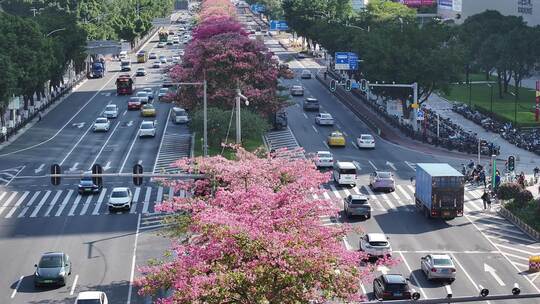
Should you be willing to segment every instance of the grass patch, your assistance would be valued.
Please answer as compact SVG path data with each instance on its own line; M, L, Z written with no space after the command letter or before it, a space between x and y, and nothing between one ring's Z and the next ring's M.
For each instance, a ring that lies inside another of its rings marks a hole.
M491 109L491 89L485 84L471 84L471 95L469 92L469 85L463 84L457 84L451 85L450 95L442 94L443 96L451 101L455 101L469 105L469 94L470 94L471 105L479 107L490 113ZM520 88L519 98L517 102L517 121L519 126L540 126L540 123L535 121L534 106L535 108L535 91L527 88ZM493 84L493 113L502 118L509 121L514 121L515 107L515 97L510 94L503 94L503 98L500 98L498 91L498 84ZM514 86L509 86L509 92L513 92Z
M242 145L245 149L249 151L253 151L262 146L263 146L262 136L257 139L245 139ZM194 157L203 156L203 151L202 146L203 140L202 136L195 139ZM220 147L209 145L208 150L208 155L211 156L221 155L222 151L222 147ZM223 156L228 159L234 159L234 151L228 147L223 150ZM235 143L232 140L231 143Z
M506 204L505 207L511 212L531 227L540 232L540 225L539 206L537 200L532 200L524 206L519 206L513 202Z

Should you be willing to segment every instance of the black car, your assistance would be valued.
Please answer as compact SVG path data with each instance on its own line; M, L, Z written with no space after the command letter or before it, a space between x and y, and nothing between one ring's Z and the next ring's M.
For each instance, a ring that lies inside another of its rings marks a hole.
M374 279L373 284L373 294L376 299L389 300L406 300L411 299L411 291L408 284L408 280L404 278L401 274L384 274Z
M63 286L66 285L66 281L69 274L70 276L72 269L72 265L68 255L64 253L60 252L46 252L41 256L39 263L35 265L36 269L34 276L34 285L38 287L45 284L55 284Z
M102 185L98 185L94 183L91 176L86 176L82 178L81 178L80 182L78 186L78 190L79 194L91 194L98 193L102 190Z

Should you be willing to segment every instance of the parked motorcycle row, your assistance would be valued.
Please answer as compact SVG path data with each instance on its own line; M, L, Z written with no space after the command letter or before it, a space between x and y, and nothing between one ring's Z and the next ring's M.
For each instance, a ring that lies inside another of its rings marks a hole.
M459 114L481 126L487 131L500 134L501 137L518 147L540 155L540 129L526 128L514 128L511 123L505 123L495 120L480 112L472 109L466 105L462 104L453 106L453 111Z

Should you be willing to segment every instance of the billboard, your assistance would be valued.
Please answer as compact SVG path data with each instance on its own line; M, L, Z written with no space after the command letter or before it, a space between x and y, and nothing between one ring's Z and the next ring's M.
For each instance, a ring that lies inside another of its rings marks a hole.
M428 6L432 6L435 4L435 0L401 0L400 2L409 7L417 7Z

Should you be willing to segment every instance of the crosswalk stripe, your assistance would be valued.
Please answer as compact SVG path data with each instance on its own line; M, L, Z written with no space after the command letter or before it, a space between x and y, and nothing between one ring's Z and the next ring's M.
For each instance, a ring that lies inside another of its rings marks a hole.
M89 195L91 196L88 196L86 200L80 213L80 215L85 215L90 205L91 201L93 197L93 195Z
M11 195L4 203L0 208L0 215L2 214L12 200L14 199L18 192L13 192Z
M150 200L151 191L152 189L151 187L147 187L143 204L143 208L142 212L143 214L147 214L148 212Z
M22 203L28 195L30 193L29 191L25 191L23 194L11 209L9 213L7 214L5 218L11 218L13 214Z
M136 213L136 209L138 204L139 194L140 196L141 187L136 187L135 190L134 194L131 208L130 212L131 214L135 214Z
M389 205L391 209L396 209L395 205L393 204L385 193L381 193L380 196L384 199L384 203L385 202Z
M345 192L346 196L346 197L350 195L351 195L350 191L346 188L344 188L343 191Z
M401 185L397 185L396 188L398 191L399 192L410 202L412 201L412 199L406 191L404 187Z
M99 196L96 204L93 210L92 215L97 215L99 214L99 210L101 207L102 203L103 203L106 192L107 189L103 188Z
M369 194L370 193L366 190L364 191L367 193L370 200L370 204L372 205L372 208L374 204L377 205L377 208L373 208L380 211L384 211L385 210L381 203L373 196ZM358 187L354 187L353 190L359 194L364 194ZM367 189L367 187L362 186L361 185L362 189Z
M396 200L399 205L406 205L406 203L401 200L399 196L395 193L395 190L390 193L395 200Z
M48 190L47 190L42 198L34 210L31 214L30 217L32 218L36 217L39 211L45 203L47 199L50 195L52 191Z
M169 188L168 199L171 200L172 200L172 199L174 195L174 188L172 187Z
M323 197L327 200L330 200L331 199L328 193L329 192L324 191L323 193Z
M340 194L339 192L333 184L330 184L330 187L332 192L336 198L341 198Z
M82 197L81 195L77 195L73 204L68 214L68 216L74 216L75 212L76 209Z
M160 204L163 200L163 189L164 191L163 187L159 186L161 187L158 187L157 197L156 199L156 203Z
M60 216L63 211L67 205L68 202L72 195L74 191L71 188L68 192L68 193L62 202L60 206L55 215L56 217Z
M30 207L39 195L41 192L42 191L38 191L34 193L34 194L30 200L23 209L22 212L16 217L20 218L24 217L26 213L29 209Z
M6 192L2 192L0 195L0 201L2 201L3 197L8 193Z
M51 211L54 207L54 206L58 200L62 192L62 190L57 190L57 191L51 202L48 207L46 212L44 216L47 217L49 216Z

